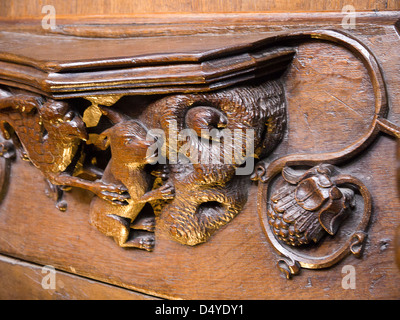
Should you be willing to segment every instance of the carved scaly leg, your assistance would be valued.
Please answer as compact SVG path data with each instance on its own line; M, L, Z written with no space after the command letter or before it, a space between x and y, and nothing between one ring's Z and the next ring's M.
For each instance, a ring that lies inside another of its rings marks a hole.
M90 181L86 180L63 173L47 173L47 177L52 184L59 185L74 187L78 187L92 192L102 199L107 201L113 204L119 204L123 203L130 198L129 194L125 186L120 186L112 184L106 184L100 181Z
M112 214L106 215L105 220L102 221L102 223L106 222L108 226L107 227L107 234L112 236L116 242L120 247L129 248L137 248L146 250L151 251L154 247L155 239L153 233L142 231L135 231L130 229L129 219L125 218Z
M63 196L64 190L61 188L64 186L58 186L53 184L47 179L45 179L46 184L45 189L45 194L56 202L56 208L63 212L67 210L67 203L64 199L63 201Z

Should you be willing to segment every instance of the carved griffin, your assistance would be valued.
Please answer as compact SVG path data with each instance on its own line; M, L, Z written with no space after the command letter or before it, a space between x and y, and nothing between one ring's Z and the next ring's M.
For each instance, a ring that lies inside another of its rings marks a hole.
M186 245L194 245L207 241L214 232L234 218L243 208L247 200L247 192L249 180L247 176L236 175L238 169L244 162L234 158L226 163L225 150L235 150L242 160L251 160L264 156L272 150L282 138L286 121L284 91L279 81L268 81L258 85L243 86L212 93L168 96L149 105L139 119L149 128L158 128L165 132L170 132L191 129L196 133L196 137L182 141L172 141L171 135L166 135L164 142L168 149L176 151L179 156L175 164L167 152L166 157L168 158L169 182L175 186L175 198L164 205L160 213L161 226L167 230L174 240ZM252 130L253 153L249 154L246 149L246 134ZM222 130L239 133L241 144L223 135ZM199 162L191 161L187 153L197 151ZM220 139L220 144L209 143L216 137ZM209 135L213 130L215 135ZM200 161L206 158L210 161Z
M14 144L21 149L22 157L29 161L40 170L51 186L62 186L79 187L91 191L100 197L109 201L119 200L123 201L128 197L125 187L119 185L105 184L99 181L89 181L73 175L76 161L80 156L79 152L82 141L87 140L86 128L80 116L67 102L44 99L38 95L18 90L6 90L0 89L0 126L5 139L13 139ZM66 210L66 204L57 197L58 202L57 206L61 210Z

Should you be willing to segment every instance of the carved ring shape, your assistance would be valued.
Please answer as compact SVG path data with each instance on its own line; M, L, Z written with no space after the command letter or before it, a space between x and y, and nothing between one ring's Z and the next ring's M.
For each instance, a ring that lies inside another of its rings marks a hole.
M261 216L263 228L268 239L276 251L284 257L278 260L277 267L289 278L300 271L300 267L310 269L318 269L330 267L351 253L359 257L361 252L361 247L366 235L366 229L370 219L372 202L370 193L366 187L360 180L348 175L333 175L327 179L316 179L317 176L326 177L325 173L321 174L322 170L331 172L336 170L333 166L321 165L306 171L297 182L287 177L288 166L281 175L285 178L284 185L271 195L268 194L268 185L262 183L258 201L259 212L264 212ZM319 184L326 183L323 187L309 184L315 178ZM354 192L358 192L360 200L354 201ZM305 201L299 200L299 194L303 194ZM328 233L333 236L329 239L323 238ZM279 210L275 209L277 204ZM319 171L317 175L313 173ZM322 193L318 191L324 189Z
M354 177L346 175L323 175L324 169L328 165L337 165L346 161L359 154L375 139L380 132L384 132L399 138L399 128L386 119L388 109L385 83L379 66L373 54L356 39L334 31L324 30L310 33L300 33L296 36L322 39L336 43L349 49L361 60L368 71L375 95L375 112L368 131L359 139L341 150L334 152L311 154L293 154L282 157L270 162L266 160L260 161L256 166L252 179L259 180L258 203L258 211L264 232L273 247L282 257L277 264L278 269L283 272L288 279L299 272L300 268L317 269L330 267L351 253L359 257L362 249L362 244L366 236L366 230L371 212L371 196L365 185L359 180ZM344 221L347 236L334 237L330 239L329 245L319 243L323 228L331 235L335 234L339 225L332 231L321 219L323 210L331 214L339 216L343 213L342 209L350 205L345 200L347 191L343 192L343 185L357 192L362 201L357 201L357 207L363 202L363 210L357 208L346 213L352 223ZM294 166L304 166L313 167L304 174L303 179L292 181L288 176L289 168ZM276 189L277 176L281 173L285 179L287 186ZM316 244L308 248L300 245L308 243L313 240ZM338 201L343 205L335 208L334 201ZM303 227L308 223L308 229ZM327 246L332 247L327 251ZM335 237L339 240L334 242Z

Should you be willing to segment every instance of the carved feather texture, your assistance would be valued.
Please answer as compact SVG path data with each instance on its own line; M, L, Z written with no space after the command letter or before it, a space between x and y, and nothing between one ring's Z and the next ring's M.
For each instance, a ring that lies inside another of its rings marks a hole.
M244 86L208 93L169 96L154 102L141 114L140 119L150 128L156 128L168 133L188 129L192 129L196 134L183 154L189 158L188 154L198 153L199 163L192 162L184 164L180 163L170 165L170 175L175 187L175 197L162 211L161 215L166 228L175 240L184 244L193 245L206 241L215 231L235 217L242 209L247 200L247 186L243 185L242 177L236 174L236 170L242 163L243 158L263 157L277 145L283 136L286 119L286 113L283 84L275 80L256 85ZM201 129L213 129L232 133L229 140L226 135L218 141L220 145L214 143L213 137L203 134ZM188 141L183 139L175 144L171 143L169 134L166 138L166 146L180 152L182 147L188 145ZM254 150L249 155L246 141L249 132L254 132L254 138L249 139L254 145ZM231 161L225 161L225 156L229 157ZM208 163L199 159L209 159ZM238 154L237 158L231 157Z
M293 246L298 246L312 242L318 242L326 232L332 235L335 234L343 219L346 218L349 212L354 206L354 193L351 189L345 188L340 188L333 184L328 171L321 170L317 167L309 170L300 181L290 183L288 181L271 196L268 212L268 219L272 229L277 238L286 243Z

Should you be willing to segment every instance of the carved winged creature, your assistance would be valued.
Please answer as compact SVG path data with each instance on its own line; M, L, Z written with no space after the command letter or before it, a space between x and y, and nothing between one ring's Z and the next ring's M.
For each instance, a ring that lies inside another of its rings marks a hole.
M354 191L349 188L336 185L334 181L335 173L334 168L330 165L323 164L312 168L303 174L299 174L287 167L283 170L282 174L285 180L285 185L278 189L271 197L271 201L268 213L268 221L278 239L292 246L299 246L312 242L316 243L327 233L334 236L342 222L349 214L355 205L354 200Z
M211 93L168 96L153 103L139 117L148 128L157 128L169 134L165 136L166 149L177 151L178 161L172 164L171 155L165 154L168 159L169 180L175 186L175 197L160 210L161 223L174 240L187 245L195 245L207 241L212 234L235 217L243 208L247 200L247 192L249 180L245 175L237 175L237 169L243 164L231 155L226 162L227 149L245 159L262 157L269 153L280 141L283 135L286 119L283 87L279 81L270 81L260 84L239 87ZM187 129L195 133L188 139L177 139L173 142L174 130L177 134ZM246 141L250 133L254 133L251 141L254 147L252 152L248 152ZM191 154L198 154L197 161L191 159ZM221 144L211 143L218 140ZM190 161L179 161L186 158Z
M73 175L74 161L79 156L78 152L82 142L87 140L86 128L79 114L69 106L67 102L43 98L37 95L17 90L9 91L0 89L0 126L4 136L7 139L13 138L14 143L20 148L24 158L28 160L39 169L48 181L54 186L66 186L83 188L108 201L124 201L128 196L125 187L111 184L105 184L100 181L89 181ZM65 204L58 203L59 210L66 210ZM9 127L13 129L18 139L13 135Z

